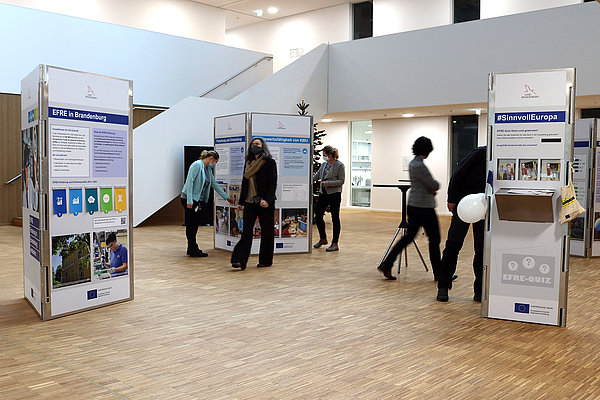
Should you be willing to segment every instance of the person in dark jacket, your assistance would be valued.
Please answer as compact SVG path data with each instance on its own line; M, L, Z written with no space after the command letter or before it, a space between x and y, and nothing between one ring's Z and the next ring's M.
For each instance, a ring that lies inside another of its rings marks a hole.
M250 254L253 237L253 229L257 216L261 227L261 234L258 267L269 267L273 264L274 241L274 220L277 179L277 167L263 138L254 138L251 142L247 152L241 191L237 209L243 210L243 224L244 228L241 239L234 248L231 258L231 263L233 268L245 269Z
M393 264L397 258L408 244L412 243L420 227L423 227L428 238L430 260L436 281L441 270L439 245L440 241L440 233L438 219L435 210L435 196L439 187L439 183L433 177L423 162L434 148L429 138L421 136L414 143L412 149L415 157L409 164L409 171L411 187L407 204L408 225L406 234L397 242L382 262L377 268L389 281L397 278L391 274Z
M447 202L448 209L452 212L452 217L445 246L442 257L442 268L438 283L437 301L448 301L448 292L452 287L452 277L456 270L458 255L463 245L465 236L468 232L469 224L461 220L457 214L457 206L461 199L469 194L484 193L486 183L486 147L482 146L475 149L462 160L453 174L449 183ZM481 301L482 285L482 274L484 239L484 220L473 223L474 254L473 267L475 277L474 286L474 301Z

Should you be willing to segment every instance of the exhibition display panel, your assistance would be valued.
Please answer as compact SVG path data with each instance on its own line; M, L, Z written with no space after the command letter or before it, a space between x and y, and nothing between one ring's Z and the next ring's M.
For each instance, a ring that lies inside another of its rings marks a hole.
M575 86L575 69L563 69L516 73L490 74L488 106L487 187L486 191L489 207L487 219L484 258L484 294L482 302L482 315L486 317L561 326L566 324L569 247L568 224L560 224L559 217L561 206L561 187L567 185L572 165Z
M276 194L275 224L273 228L275 235L275 253L289 253L310 252L312 203L312 116L257 113L243 113L215 118L215 150L219 152L220 157L215 173L217 181L234 200L238 204L243 174L247 144L255 137L262 137L267 144L271 154L277 165L278 179ZM252 229L254 237L251 253L258 254L261 231L263 229L257 219L253 227L243 227L243 210L239 210L216 195L215 202L215 247L232 251L235 245L239 240L244 229Z
M574 171L573 180L577 201L588 211L570 222L570 254L575 256L588 257L592 256L592 247L596 247L596 255L598 255L600 248L600 226L594 223L600 216L596 216L595 209L594 193L598 193L596 187L597 174L595 170L597 164L595 155L597 150L596 141L597 136L595 119L581 119L574 122L574 139L573 162Z
M49 319L133 298L133 258L131 217L132 191L131 163L132 159L132 81L125 80L49 66L40 65L22 81L23 217L24 296L44 321Z

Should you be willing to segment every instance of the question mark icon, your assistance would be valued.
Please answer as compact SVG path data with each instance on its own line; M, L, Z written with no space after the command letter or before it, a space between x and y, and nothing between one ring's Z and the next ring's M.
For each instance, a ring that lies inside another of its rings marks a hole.
M532 257L529 256L524 258L522 263L525 268L527 269L531 269L535 267L535 259Z

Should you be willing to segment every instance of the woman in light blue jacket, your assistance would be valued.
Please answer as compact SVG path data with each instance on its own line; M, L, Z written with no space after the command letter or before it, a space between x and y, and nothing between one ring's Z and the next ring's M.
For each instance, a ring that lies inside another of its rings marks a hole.
M328 205L330 209L333 227L333 235L331 244L325 251L339 251L338 243L341 227L339 215L341 200L342 187L345 179L345 167L343 163L338 160L339 154L337 149L327 145L321 150L325 161L314 175L312 180L320 181L320 193L316 204L315 217L320 237L319 241L312 246L315 248L319 248L328 243L323 216Z
M201 208L206 205L210 195L211 188L215 189L220 196L231 204L235 203L216 181L212 172L219 159L219 155L217 151L213 150L206 150L201 153L200 160L195 161L189 168L186 180L181 195L181 203L184 208L187 243L187 254L191 257L206 257L208 254L199 249L196 239L199 224Z

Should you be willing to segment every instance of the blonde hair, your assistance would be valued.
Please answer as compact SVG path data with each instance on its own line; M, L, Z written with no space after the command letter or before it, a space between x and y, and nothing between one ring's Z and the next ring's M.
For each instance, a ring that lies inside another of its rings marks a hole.
M217 151L213 150L203 150L201 154L200 159L203 160L208 157L214 157L217 161L219 158L219 154Z
M335 160L339 159L339 153L338 149L333 147L329 145L326 145L322 150L322 151L324 154L328 154L333 156Z

